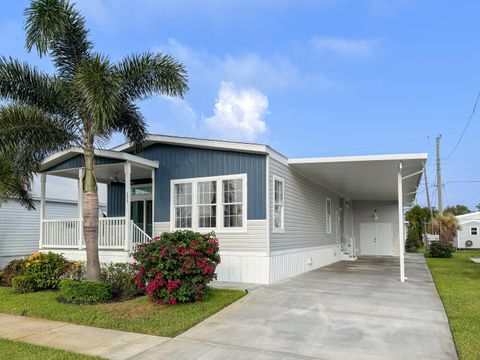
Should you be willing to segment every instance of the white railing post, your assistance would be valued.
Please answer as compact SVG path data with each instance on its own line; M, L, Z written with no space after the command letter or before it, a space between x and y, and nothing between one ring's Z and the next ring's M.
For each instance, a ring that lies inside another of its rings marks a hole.
M131 193L131 164L127 162L124 164L125 184L125 241L124 248L127 252L130 248L131 234L130 228L131 228L130 224L131 214L130 215L131 209L130 201Z
M78 203L79 223L77 224L78 228L78 248L82 250L83 244L83 182L84 170L85 169L81 168L78 171Z
M44 237L44 231L45 209L46 187L46 181L47 177L46 173L41 173L40 176L40 190L41 194L40 205L40 232L39 245L39 249L43 249Z

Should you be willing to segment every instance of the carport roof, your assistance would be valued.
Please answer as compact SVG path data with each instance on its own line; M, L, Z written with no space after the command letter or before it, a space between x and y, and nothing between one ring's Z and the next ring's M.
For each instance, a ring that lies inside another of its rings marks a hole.
M423 153L410 154L376 155L338 157L306 158L288 159L288 165L302 175L314 182L327 187L337 192L351 200L364 200L397 201L398 197L398 174L400 162L402 163L403 187L403 197L405 206L411 204L415 198L417 190L428 154Z

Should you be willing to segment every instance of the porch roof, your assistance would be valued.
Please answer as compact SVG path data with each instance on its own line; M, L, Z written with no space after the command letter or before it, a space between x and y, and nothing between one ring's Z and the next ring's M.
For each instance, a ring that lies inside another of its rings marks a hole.
M113 181L121 181L125 180L124 171L124 163L130 163L132 168L131 179L137 179L150 178L152 169L158 168L158 161L153 161L127 153L108 150L95 149L96 167L96 177L99 182L109 183ZM73 148L53 154L42 163L41 172L57 176L75 179L78 179L78 169L84 167L83 156L83 149L79 148Z
M309 179L334 191L351 200L365 200L398 201L398 174L400 162L402 165L403 187L403 198L405 206L411 204L415 198L417 190L428 154L424 153L416 154L373 155L365 156L330 157L318 158L300 158L288 160L289 165L299 173Z

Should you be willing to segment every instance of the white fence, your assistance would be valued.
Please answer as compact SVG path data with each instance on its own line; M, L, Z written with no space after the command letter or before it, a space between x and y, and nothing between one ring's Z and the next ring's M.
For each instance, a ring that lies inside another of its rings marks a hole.
M146 242L152 238L130 220L130 226L129 237L126 236L127 230L125 217L108 217L99 219L98 236L98 241L99 249L122 249L127 250L131 249L138 244ZM81 249L85 248L85 242L83 238L83 232L82 219L50 219L42 221L42 235L40 248L76 248Z
M82 219L64 219L58 220L49 219L47 220L43 220L43 229L42 246L53 248L78 248L82 233Z

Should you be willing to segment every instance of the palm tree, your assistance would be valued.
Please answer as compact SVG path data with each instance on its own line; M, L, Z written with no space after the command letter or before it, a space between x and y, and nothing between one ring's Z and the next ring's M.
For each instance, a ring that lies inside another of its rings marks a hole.
M4 103L0 110L0 165L9 170L9 176L0 176L0 191L6 191L27 205L31 203L30 190L33 174L39 171L42 160L53 152L73 146L83 147L85 168L83 182L83 204L84 233L87 257L87 279L98 280L100 276L98 249L98 196L95 172L95 147L106 144L114 132L121 132L139 150L146 134L146 124L135 102L155 94L183 97L188 89L186 71L183 65L171 57L160 53L147 53L131 55L114 64L109 58L94 51L84 19L68 0L34 0L25 11L26 46L28 51L36 50L40 57L49 56L56 70L56 74L45 74L35 68L11 58L0 57L0 102ZM11 153L19 154L11 159Z

